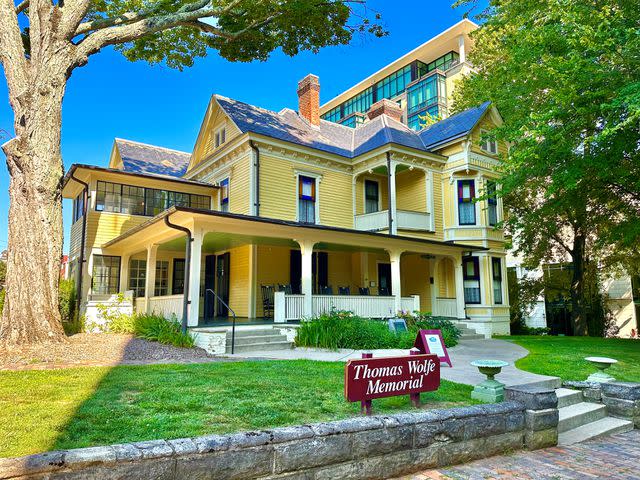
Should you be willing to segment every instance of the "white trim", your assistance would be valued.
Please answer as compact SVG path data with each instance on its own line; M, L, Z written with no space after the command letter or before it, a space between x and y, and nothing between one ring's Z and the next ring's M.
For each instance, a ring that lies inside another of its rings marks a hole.
M363 176L363 211L365 214L370 213L376 213L374 212L366 212L366 182L369 181L374 182L378 184L378 208L377 212L382 211L382 203L381 186L380 179L375 178L371 176Z
M320 225L320 192L319 186L322 178L322 174L317 172L311 172L298 170L294 170L296 182L296 194L295 198L296 212L296 222L300 222L299 209L299 197L300 193L299 189L300 185L300 176L311 178L315 179L315 197L314 206L315 220L315 224Z

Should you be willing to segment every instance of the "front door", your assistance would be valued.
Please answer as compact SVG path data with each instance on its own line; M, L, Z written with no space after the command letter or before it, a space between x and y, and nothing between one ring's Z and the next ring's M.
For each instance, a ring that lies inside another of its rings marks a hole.
M216 311L217 315L222 317L228 316L228 309L224 303L229 304L229 287L230 285L229 280L230 252L228 252L221 255L218 255L216 261L216 273L217 295L225 302L217 301Z
M216 255L207 255L205 258L205 284L204 317L206 321L214 318L215 314L215 297L210 291L215 291L216 269Z
M391 295L392 290L391 279L391 265L388 263L378 263L378 291L379 295L383 295L387 296Z

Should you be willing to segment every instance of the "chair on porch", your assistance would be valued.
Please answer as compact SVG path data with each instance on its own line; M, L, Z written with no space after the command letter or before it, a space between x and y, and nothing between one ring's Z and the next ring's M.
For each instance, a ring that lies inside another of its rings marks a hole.
M291 284L278 284L278 292L283 292L287 295L291 295L292 293L292 288Z
M341 295L350 295L350 286L346 286L344 287L338 286L338 294Z
M333 295L333 288L330 286L320 286L320 294L323 295Z
M379 296L390 296L390 292L388 287L380 287L378 291Z
M261 285L262 300L263 308L263 313L264 317L269 318L273 318L274 302L274 294L275 288L271 285Z
M369 296L370 295L370 291L368 287L359 287L359 295L365 296Z

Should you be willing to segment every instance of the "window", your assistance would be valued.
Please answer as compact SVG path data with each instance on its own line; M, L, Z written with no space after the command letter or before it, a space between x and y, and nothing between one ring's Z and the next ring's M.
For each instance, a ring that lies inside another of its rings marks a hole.
M371 87L348 100L342 105L342 117L345 117L355 112L359 112L364 113L368 111L373 103L373 90Z
M120 271L120 256L113 256L93 255L93 261L92 284L92 292L95 294L108 295L117 293L119 289Z
M494 155L498 153L498 149L497 140L489 138L489 132L485 130L481 130L481 149L488 153L494 154Z
M174 259L173 266L172 292L173 296L174 295L184 294L185 270L185 259Z
M496 181L487 181L487 190L488 200L487 198L488 206L488 224L491 226L496 226L498 222L497 208L496 185Z
M215 132L215 140L214 138L216 148L220 146L226 142L226 128L222 127Z
M458 180L458 203L459 225L476 225L475 202L474 204L475 193L474 180Z
M229 177L220 182L220 211L225 212L229 212Z
M377 181L369 180L365 180L365 213L371 213L379 211L379 184Z
M156 261L156 272L155 281L154 296L164 296L168 294L168 277L169 261Z
M299 198L298 203L298 221L302 223L316 223L315 207L316 195L316 180L313 178L300 175L299 178L298 194Z
M129 290L133 290L134 294L134 297L145 297L146 275L146 260L136 259L131 259L129 267Z
M96 196L96 211L100 211L136 215L155 216L173 205L209 209L210 205L210 197L206 196L148 188L98 181Z
M85 206L84 197L84 190L73 200L73 208L72 223L74 223L81 218L84 214L84 204Z
M479 260L477 257L465 257L463 260L463 275L464 297L466 304L481 304L480 283Z
M376 84L376 99L379 100L392 98L404 91L406 87L412 80L411 73L411 65L409 65L388 76Z
M497 258L491 258L492 268L492 276L493 284L494 304L503 304L502 285L502 264L501 259Z

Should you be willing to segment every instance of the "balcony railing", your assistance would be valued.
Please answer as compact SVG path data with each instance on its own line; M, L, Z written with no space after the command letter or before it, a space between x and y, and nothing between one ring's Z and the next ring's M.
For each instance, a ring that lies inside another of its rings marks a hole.
M396 228L402 230L430 230L430 213L402 210L397 210L396 220ZM387 230L389 225L389 217L388 210L382 210L380 211L357 215L355 217L355 229L363 231L376 231Z

